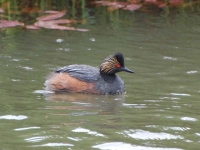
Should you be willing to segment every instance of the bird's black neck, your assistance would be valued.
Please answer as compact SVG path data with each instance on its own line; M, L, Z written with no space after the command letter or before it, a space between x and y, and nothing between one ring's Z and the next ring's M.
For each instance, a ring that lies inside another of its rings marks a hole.
M106 81L109 82L113 82L115 80L116 76L116 74L106 74L102 72L100 72L100 76Z

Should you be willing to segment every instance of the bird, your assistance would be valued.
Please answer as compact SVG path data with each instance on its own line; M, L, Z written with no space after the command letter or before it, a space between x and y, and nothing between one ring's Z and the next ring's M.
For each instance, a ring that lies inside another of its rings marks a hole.
M68 92L88 94L112 95L122 94L125 93L125 85L123 80L117 75L115 74L122 71L130 73L134 73L133 71L125 67L123 54L121 52L117 52L117 53L106 58L101 64L99 68L83 64L76 64L70 65L60 68L59 68L53 72L48 75L44 84L45 86L45 90L51 91L56 93L63 92Z

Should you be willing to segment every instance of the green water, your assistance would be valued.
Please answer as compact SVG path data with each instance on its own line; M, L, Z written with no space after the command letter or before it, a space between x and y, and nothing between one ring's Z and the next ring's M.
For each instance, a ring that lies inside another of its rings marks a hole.
M200 26L199 13L176 14L168 17L156 14L132 13L124 13L125 17L120 20L115 21L97 17L96 23L87 24L80 27L89 29L89 32L46 30L23 30L14 28L1 31L0 36L0 67L1 71L0 76L0 105L1 109L0 114L0 149L4 150L19 149L62 149L77 150L81 149L122 150L188 150L199 149L200 141L200 119L199 115L200 97L199 77L200 51ZM135 71L135 74L123 73L119 73L126 84L127 91L125 95L117 96L105 96L74 94L63 94L59 95L47 94L43 91L45 78L50 72L59 67L72 64L86 64L98 67L104 58L119 51L124 54L126 67Z

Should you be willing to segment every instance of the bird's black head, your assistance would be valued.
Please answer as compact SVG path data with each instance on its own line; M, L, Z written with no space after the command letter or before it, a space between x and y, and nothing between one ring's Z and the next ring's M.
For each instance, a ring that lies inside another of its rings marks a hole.
M123 71L131 73L135 73L134 72L125 67L124 62L124 58L122 53L119 52L117 53L113 56L110 56L103 61L100 67L100 73L107 74L114 74L118 72Z

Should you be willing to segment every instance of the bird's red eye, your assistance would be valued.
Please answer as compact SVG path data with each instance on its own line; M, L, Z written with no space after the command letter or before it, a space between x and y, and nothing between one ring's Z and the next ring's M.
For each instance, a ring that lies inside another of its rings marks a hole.
M117 65L116 63L116 67L119 68L122 66L118 63Z

